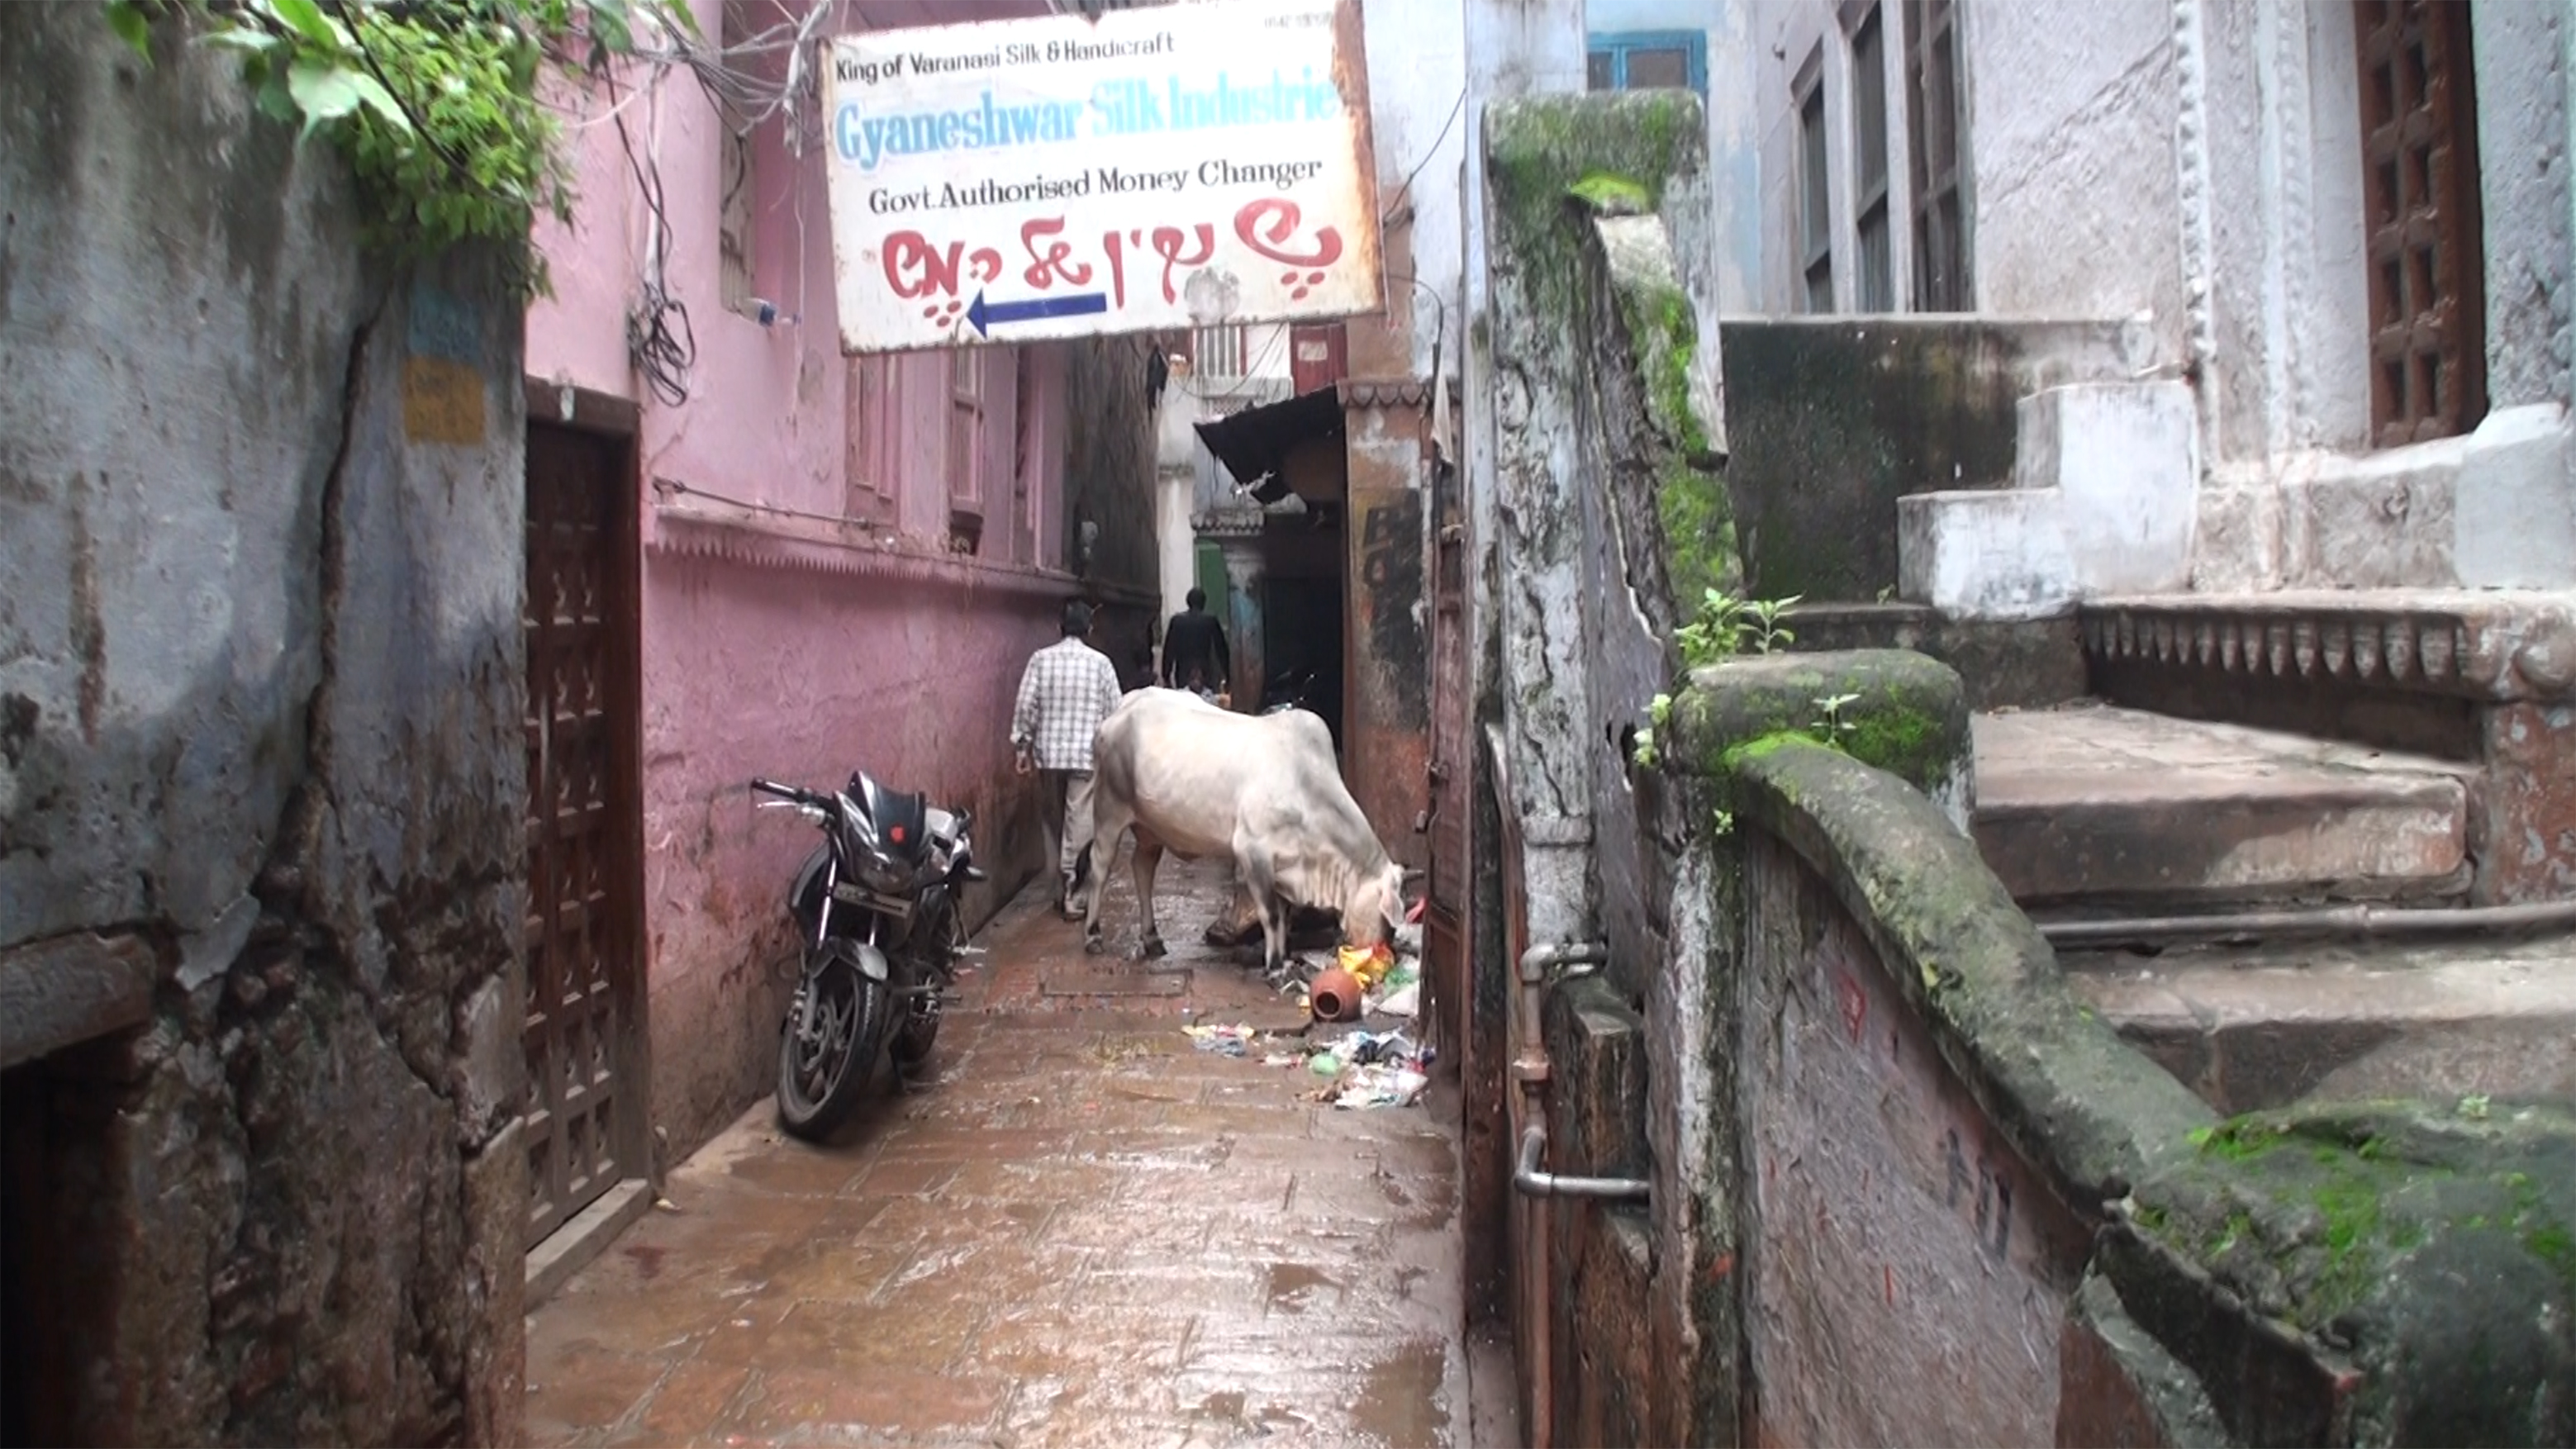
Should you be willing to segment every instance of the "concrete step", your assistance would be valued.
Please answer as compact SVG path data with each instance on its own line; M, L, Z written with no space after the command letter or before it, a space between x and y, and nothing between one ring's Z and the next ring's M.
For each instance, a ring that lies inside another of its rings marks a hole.
M2180 719L2116 707L2090 706L1975 716L1975 835L1983 856L2019 902L2030 908L2137 906L2166 911L2301 900L2455 900L2468 891L2469 787L2473 766L2269 730Z
M2059 959L2079 997L2217 1110L2233 1114L2303 1100L2351 1100L2392 1097L2576 1100L2576 936L2560 934L2533 939L2193 946L2150 957L2128 951L2061 951Z

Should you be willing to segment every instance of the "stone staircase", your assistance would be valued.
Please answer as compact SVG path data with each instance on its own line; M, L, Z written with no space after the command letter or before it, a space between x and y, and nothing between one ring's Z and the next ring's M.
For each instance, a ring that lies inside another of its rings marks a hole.
M2576 909L2553 909L2576 898L2576 594L2361 591L2328 594L2170 595L2086 604L2076 613L2089 697L2051 706L1977 716L1974 835L1991 868L2060 946L2060 960L2091 1005L2217 1109L2234 1113L2312 1099L2400 1096L2576 1099Z

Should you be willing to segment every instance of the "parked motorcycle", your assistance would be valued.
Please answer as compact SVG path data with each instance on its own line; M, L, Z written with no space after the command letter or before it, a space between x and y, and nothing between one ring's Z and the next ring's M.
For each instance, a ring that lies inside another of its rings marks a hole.
M957 900L963 885L987 878L972 862L971 813L930 808L922 795L890 791L863 772L854 772L844 790L826 794L764 779L752 780L751 789L776 797L760 807L792 809L822 829L825 839L798 868L786 904L802 945L800 978L782 1026L777 1094L780 1123L790 1134L810 1140L826 1137L850 1116L882 1050L907 1074L930 1055L958 960L968 949Z
M1267 715L1300 708L1319 713L1320 692L1319 681L1312 669L1291 669L1272 675L1265 683L1260 713Z

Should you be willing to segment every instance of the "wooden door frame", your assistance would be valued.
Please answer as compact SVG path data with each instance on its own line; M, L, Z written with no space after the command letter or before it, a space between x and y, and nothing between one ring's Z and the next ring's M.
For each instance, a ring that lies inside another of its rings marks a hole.
M654 1154L651 1117L650 982L644 864L641 632L642 580L640 404L632 400L572 385L525 377L526 425L556 427L611 442L621 455L612 473L618 482L608 581L621 619L612 630L607 688L624 717L614 728L616 789L632 803L615 843L615 865L634 886L629 918L619 923L633 945L623 969L631 974L629 1004L617 1049L615 1072L626 1087L618 1096L633 1106L618 1113L616 1149L622 1161L636 1163L658 1192L665 1166Z

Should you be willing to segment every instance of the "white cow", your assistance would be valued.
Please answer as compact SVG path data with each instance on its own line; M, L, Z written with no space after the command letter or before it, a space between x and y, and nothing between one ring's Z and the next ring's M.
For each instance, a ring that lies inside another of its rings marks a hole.
M1133 872L1141 919L1140 957L1164 953L1152 904L1155 872L1166 850L1187 860L1228 853L1263 927L1266 968L1276 974L1285 961L1289 903L1337 912L1345 945L1372 946L1385 938L1400 910L1404 876L1372 829L1339 775L1328 728L1318 716L1299 710L1256 716L1224 711L1186 691L1148 687L1128 694L1099 727L1094 746L1095 857L1101 867L1092 885L1084 923L1087 949L1100 952L1099 903L1123 833L1135 830Z

